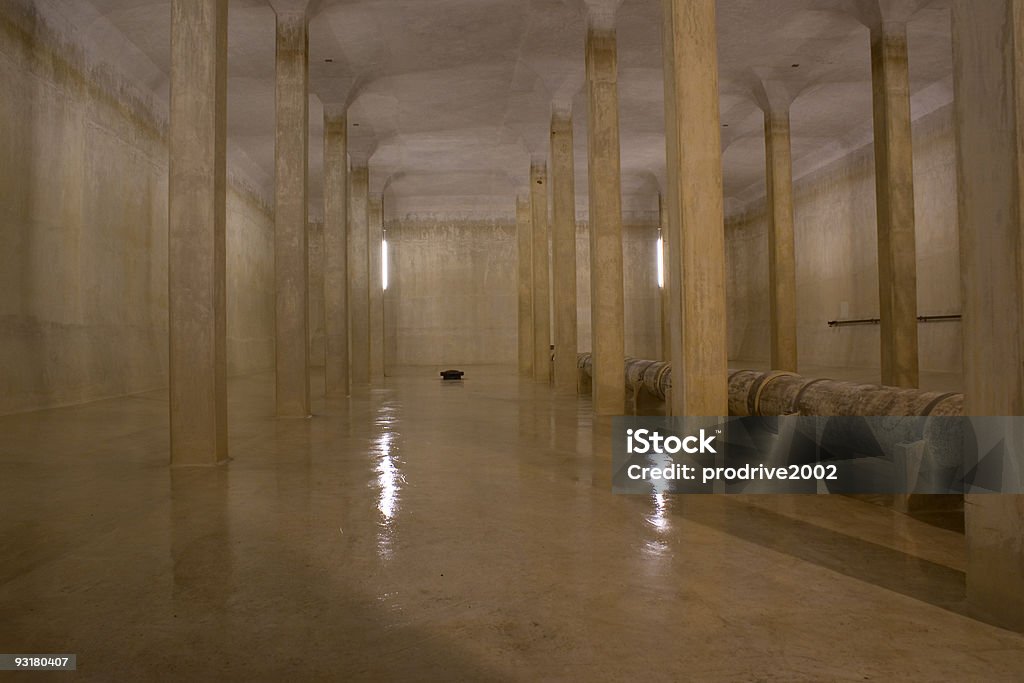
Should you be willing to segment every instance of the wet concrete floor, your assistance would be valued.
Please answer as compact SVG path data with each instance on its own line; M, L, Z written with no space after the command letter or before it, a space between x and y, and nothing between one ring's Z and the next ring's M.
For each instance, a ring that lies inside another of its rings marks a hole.
M1021 680L1024 676L1024 637L971 619L964 605L964 536L863 501L837 496L619 496L610 494L610 458L598 445L588 401L560 397L504 368L468 368L463 383L442 383L433 368L404 369L378 387L357 389L349 399L316 400L314 419L274 420L270 374L230 381L230 464L216 469L168 469L166 393L160 392L0 418L0 652L77 653L79 678L87 680L772 680Z

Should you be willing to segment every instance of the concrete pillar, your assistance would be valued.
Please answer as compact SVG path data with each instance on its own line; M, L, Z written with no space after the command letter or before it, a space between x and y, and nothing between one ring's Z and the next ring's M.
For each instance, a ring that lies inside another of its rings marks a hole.
M623 415L625 410L624 343L623 234L622 223L616 33L608 21L597 21L593 17L586 38L586 76L588 92L588 169L593 377L592 384L594 412L600 416Z
M530 171L531 189L532 254L534 352L533 373L534 381L548 383L551 379L551 369L550 352L551 340L549 270L549 235L547 201L547 171L544 163L533 163Z
M353 164L350 175L349 258L348 264L349 278L349 318L351 363L350 368L352 384L366 384L370 382L370 309L368 229L369 224L368 191L369 171L365 163Z
M552 115L551 128L551 147L553 215L552 236L555 341L554 384L556 392L574 396L577 386L577 369L576 365L577 345L576 256L576 214L573 127L571 114L558 112Z
M369 199L368 224L368 247L369 301L369 330L370 334L369 357L370 377L371 381L379 381L384 379L384 318L382 254L383 226L383 196L375 195Z
M168 240L170 461L173 466L212 465L227 460L225 255L227 26L228 0L173 0L171 8L171 69L169 146L169 207Z
M668 275L669 248L668 243L668 206L664 196L659 196L659 234L662 240L663 283L660 289L660 323L661 345L661 360L671 362L672 335L671 326L671 298L669 292L670 279Z
M326 373L325 387L327 396L343 396L349 393L348 286L347 263L348 235L348 187L347 120L344 115L325 115L324 136L324 278Z
M971 415L1024 415L1024 348L1020 345L1024 332L1024 266L1021 256L1024 245L1024 39L1024 4L1023 0L953 1L953 26L955 115L958 163L960 265L963 302L963 333L965 413ZM1024 495L970 495L966 497L967 595L969 606L978 615L1008 628L1024 629Z
M308 285L309 291L308 304L310 368L325 368L326 360L325 335L325 315L323 294L325 290L324 267L324 233L322 220L310 220L307 224L307 233L309 274Z
M518 197L516 207L516 212L518 239L518 360L519 374L528 377L533 376L533 310L532 293L533 289L532 274L532 217L529 199Z
M664 0L664 40L669 236L671 262L668 269L672 302L673 369L672 414L680 416L728 416L725 257L715 0Z
M275 178L275 280L276 302L276 408L278 417L306 417L310 416L309 355L307 200L308 109L308 45L305 12L277 14Z
M764 113L765 131L767 200L769 256L770 348L771 369L792 372L797 372L796 274L795 263L793 192L789 109L785 108L769 108Z
M874 139L876 179L882 383L890 386L917 387L919 378L913 166L906 28L905 23L879 21L871 28L871 47L874 114Z

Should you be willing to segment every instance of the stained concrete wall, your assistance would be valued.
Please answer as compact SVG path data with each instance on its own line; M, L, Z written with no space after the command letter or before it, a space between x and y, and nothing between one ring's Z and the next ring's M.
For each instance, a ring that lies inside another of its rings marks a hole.
M511 220L450 220L431 218L388 221L391 284L385 296L385 344L387 366L491 363L512 364L516 362L517 308L516 295L517 261L515 226ZM626 354L644 358L656 358L660 352L660 303L656 263L657 222L653 219L628 222L624 227L624 284L626 308ZM578 350L589 351L591 342L590 312L589 235L586 221L577 222L577 254Z
M167 378L167 155L165 125L144 100L131 96L132 88L110 72L88 67L77 53L31 15L16 14L0 10L0 108L0 365L0 414L66 404L166 387ZM271 226L269 210L247 192L237 187L227 199L229 366L234 373L266 368L272 356L273 325Z
M625 316L625 353L629 356L654 359L661 358L661 315L660 292L657 281L657 257L658 219L653 216L646 220L641 218L625 221L623 228L623 265ZM588 225L584 220L577 225L577 259L578 347L581 352L590 352L591 346L590 251Z
M873 153L870 145L798 181L794 188L799 362L804 366L880 368L879 327L875 325L828 328L829 319L878 318L877 242ZM955 153L950 107L946 107L914 122L914 167L918 292L919 315L960 314ZM734 361L767 363L769 352L767 225L763 205L727 218L729 358ZM961 340L959 322L924 323L918 328L921 371L960 373Z
M441 218L426 217L387 221L390 284L385 296L385 366L423 365L515 364L517 356L517 247L516 227L513 220L448 220Z

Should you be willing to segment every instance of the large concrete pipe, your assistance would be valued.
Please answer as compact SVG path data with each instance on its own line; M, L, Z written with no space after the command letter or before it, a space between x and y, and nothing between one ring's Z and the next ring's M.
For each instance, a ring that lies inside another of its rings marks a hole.
M668 362L627 358L625 362L625 368L627 387L632 388L634 392L641 389L651 396L663 401L667 399L668 393L671 387L671 367Z
M824 379L810 379L790 373L746 371L729 372L729 409L731 415L773 416L793 414L811 417L830 417L828 420L800 420L798 428L826 449L871 455L894 454L899 463L892 463L900 470L913 470L914 480L933 479L934 483L951 481L962 464L962 422L955 420L922 420L921 417L958 416L963 415L963 394L935 392ZM878 416L886 419L875 420L870 428L857 417Z
M790 373L747 370L732 370L729 375L729 414L735 416L774 416L792 414L812 416L958 416L963 414L963 394L951 392L934 392L817 378L813 379ZM671 366L669 362L626 358L624 364L627 386L635 392L641 390L654 397L664 401L671 389ZM592 360L589 353L579 354L577 364L582 374L590 377L592 373Z
M649 414L653 412L662 413L668 398L668 393L671 388L671 366L668 362L638 359L627 357L625 361L625 376L627 392L627 404L631 406L634 414ZM580 353L577 359L579 374L578 386L580 393L589 393L593 371L593 361L590 353Z
M738 370L729 372L729 411L731 415L744 416L753 415L770 416L792 414L823 416L921 416L940 415L957 416L963 413L963 394L950 392L946 393L822 379L811 379L790 373Z
M796 428L825 448L837 453L844 452L883 458L866 467L887 468L885 477L893 477L893 469L912 471L911 478L921 481L926 478L941 483L951 480L961 463L962 422L954 420L920 420L921 417L958 416L963 415L963 395L822 379L809 379L789 372L734 370L728 376L730 416L764 416L798 415L809 418L829 418L800 420ZM671 388L671 368L668 362L625 358L624 368L635 414L656 414L664 405L644 404L647 399L664 402ZM592 372L592 361L589 354L580 354L578 362L582 378ZM858 417L884 417L869 426ZM911 497L901 496L896 504L906 507Z

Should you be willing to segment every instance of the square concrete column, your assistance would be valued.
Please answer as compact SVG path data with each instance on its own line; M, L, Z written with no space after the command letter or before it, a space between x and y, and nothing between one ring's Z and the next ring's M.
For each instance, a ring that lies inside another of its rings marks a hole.
M1020 0L953 1L955 116L958 164L960 265L963 303L963 333L965 413L971 415L1024 415L1024 346L1024 283L1024 114L1024 3ZM967 495L965 508L968 555L967 595L970 608L978 616L1010 628L1024 631L1024 495Z
M667 164L669 220L670 268L672 307L672 414L680 416L728 416L727 367L726 282L715 0L664 0L664 38Z
M369 172L366 164L354 162L350 174L349 259L348 263L349 287L350 372L352 384L367 384L370 380L370 309L368 229L369 224L368 191Z
M382 246L383 236L383 196L375 195L369 199L368 227L369 319L370 340L369 353L370 377L372 382L383 380L385 374L384 365L384 312Z
M532 212L529 198L518 197L516 205L518 277L518 366L520 376L533 377L533 310L532 293L533 289L532 276Z
M663 283L659 293L660 308L661 361L671 362L672 335L671 320L671 298L669 292L670 279L668 275L669 248L668 243L668 205L664 195L659 195L659 232L662 242L662 253Z
M347 120L344 115L325 115L324 140L324 285L326 354L325 371L325 393L329 396L345 396L349 391L348 285L347 262L348 240L348 187Z
M567 112L554 112L551 123L551 147L553 215L552 236L555 343L554 384L556 392L575 396L577 388L577 364L576 237L576 215L573 129L571 114Z
M919 379L913 164L906 25L900 22L879 22L871 30L871 50L874 114L874 140L876 180L882 384L917 388Z
M617 47L615 30L609 26L592 23L588 29L586 44L586 77L588 92L588 168L591 298L592 313L593 407L598 416L623 415L625 410L623 243L617 71Z
M549 232L547 190L547 172L546 165L542 163L532 163L530 171L531 201L533 301L534 356L533 367L533 377L536 382L549 383L551 379L551 316L549 274Z
M308 117L308 45L305 13L279 13L277 17L275 177L275 280L276 302L276 409L278 417L306 417L310 416L309 353L307 195Z
M775 370L797 372L796 275L795 260L793 193L790 124L789 110L767 108L764 115L765 129L766 169L769 257L770 343L771 368Z
M170 450L173 466L212 465L227 460L225 255L226 185L227 0L173 0L171 6L171 61L169 145L168 250Z

